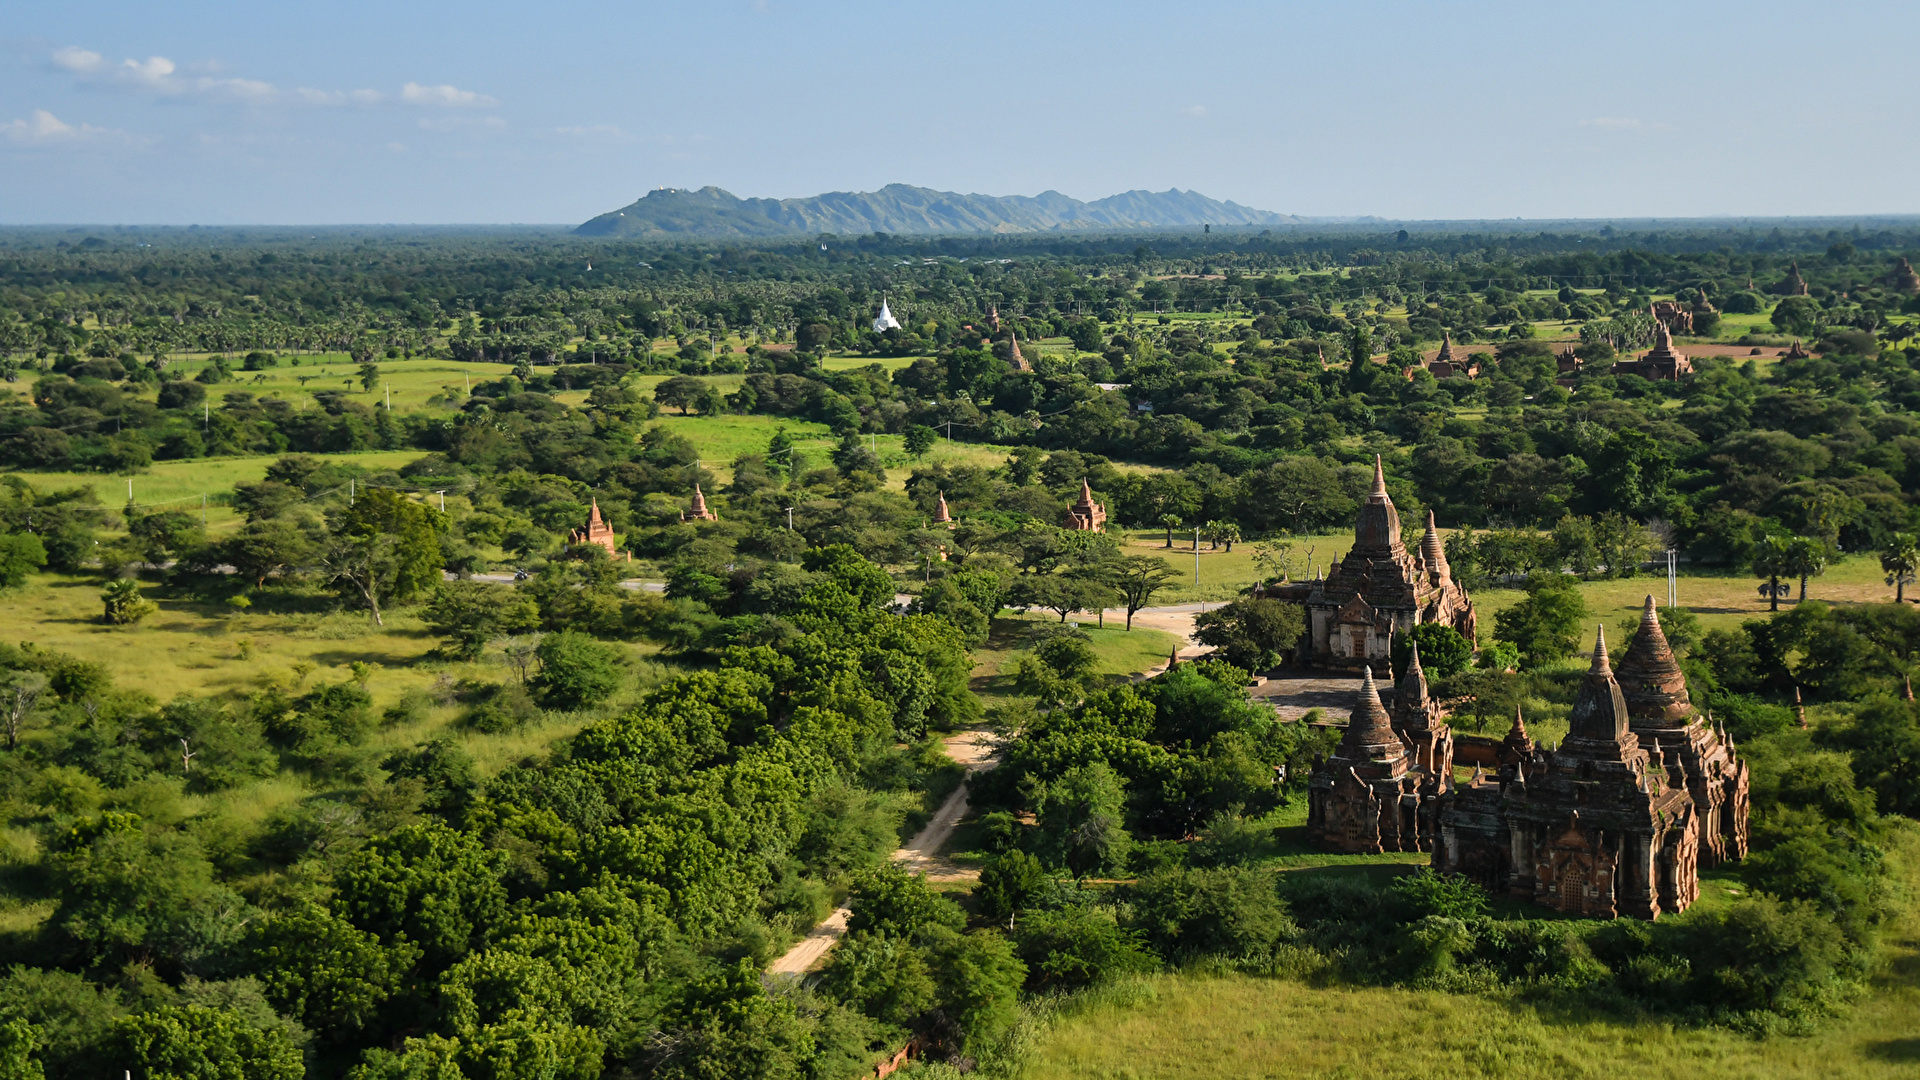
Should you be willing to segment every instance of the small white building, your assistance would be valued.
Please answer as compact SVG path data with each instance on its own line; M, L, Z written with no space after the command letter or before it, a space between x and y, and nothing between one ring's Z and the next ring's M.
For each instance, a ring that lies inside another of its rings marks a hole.
M883 293L882 307L872 324L873 332L882 333L889 330L900 330L901 325L890 311L886 298Z

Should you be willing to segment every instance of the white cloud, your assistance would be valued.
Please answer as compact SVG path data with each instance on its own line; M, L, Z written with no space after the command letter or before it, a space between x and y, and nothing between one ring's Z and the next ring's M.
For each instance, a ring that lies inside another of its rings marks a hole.
M496 98L447 84L431 85L407 82L396 97L372 89L334 90L304 87L285 92L266 80L221 75L222 65L212 60L183 66L164 56L150 56L144 60L126 59L114 66L99 53L76 46L64 46L50 54L51 63L84 82L184 101L260 106L284 103L322 107L371 106L394 100L412 105L455 108L488 108L498 105Z
M378 104L384 100L386 96L378 91L367 89L348 91L329 91L310 88L299 88L294 93L302 103L312 105L325 107L356 106L369 106Z
M408 81L402 88L400 98L408 104L454 107L489 107L499 104L494 98L473 91L463 90L447 84L427 86Z
M1187 115L1196 118L1205 118L1208 114L1208 109L1203 105L1195 104L1180 110Z
M132 141L125 133L84 123L76 125L61 120L46 110L35 110L27 119L17 119L0 124L0 136L10 142L31 145L70 144L108 139Z
M125 76L136 82L162 89L168 89L171 77L177 69L175 63L164 57L154 56L141 63L131 59L125 60L120 70Z
M625 139L629 137L618 125L600 124L602 125L576 125L559 127L554 129L557 134L590 139Z
M91 72L99 69L105 62L101 54L73 46L69 46L56 50L51 56L55 65L67 70L79 73Z

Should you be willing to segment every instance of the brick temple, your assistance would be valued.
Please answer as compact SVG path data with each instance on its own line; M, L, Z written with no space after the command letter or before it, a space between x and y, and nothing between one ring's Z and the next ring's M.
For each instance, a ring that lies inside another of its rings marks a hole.
M1358 670L1364 667L1387 676L1392 639L1416 625L1435 622L1450 625L1470 642L1476 639L1477 619L1468 591L1451 577L1440 535L1430 512L1419 548L1411 550L1402 542L1400 518L1386 490L1383 468L1377 457L1372 489L1356 520L1354 544L1344 557L1334 563L1324 579L1269 588L1267 595L1305 607L1309 627L1298 648L1296 659L1311 666Z
M1397 689L1392 713L1383 708L1370 671L1366 672L1353 717L1335 754L1315 766L1309 784L1308 834L1319 847L1344 853L1429 850L1435 870L1465 875L1493 891L1584 917L1649 919L1686 910L1699 896L1699 870L1747 855L1750 767L1738 759L1732 739L1692 711L1686 683L1648 597L1637 634L1615 671L1601 630L1572 711L1567 739L1551 749L1536 746L1519 715L1503 741L1453 736L1431 700L1416 655ZM1456 753L1476 766L1470 779L1455 778Z

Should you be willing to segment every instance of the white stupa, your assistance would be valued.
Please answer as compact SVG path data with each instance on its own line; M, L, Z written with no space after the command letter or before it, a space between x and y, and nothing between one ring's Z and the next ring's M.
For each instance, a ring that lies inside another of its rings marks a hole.
M901 328L900 324L891 312L884 294L882 306L872 324L873 332L882 333L888 330L897 330Z

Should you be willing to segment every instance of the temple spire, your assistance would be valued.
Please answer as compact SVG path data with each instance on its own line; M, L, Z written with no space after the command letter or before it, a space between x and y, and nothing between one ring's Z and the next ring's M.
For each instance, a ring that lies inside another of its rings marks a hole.
M933 522L941 524L950 524L952 520L947 502L944 497L944 492L940 491L938 495Z
M1350 759L1372 759L1384 757L1397 757L1405 753L1405 748L1398 734L1392 730L1390 717L1380 698L1370 665L1362 668L1364 680L1340 746L1340 755Z
M1438 531L1434 512L1429 508L1427 515L1426 528L1421 541L1421 552L1428 571L1436 583L1445 583L1450 578L1450 567L1446 559L1443 542Z
M1660 622L1654 596L1646 595L1639 627L1620 666L1618 678L1634 721L1665 727L1684 726L1692 711L1684 674L1677 663Z
M1417 642L1412 644L1409 662L1396 687L1396 708L1424 707L1428 700L1428 683L1419 659Z
M1621 689L1611 669L1604 634L1604 623L1598 629L1591 667L1577 694L1569 719L1569 733L1566 745L1593 753L1610 753L1602 749L1602 744L1612 743L1617 747L1628 734L1628 713Z
M1386 498L1388 494L1384 475L1382 457L1376 453L1375 471L1372 488L1370 492L1370 498Z

